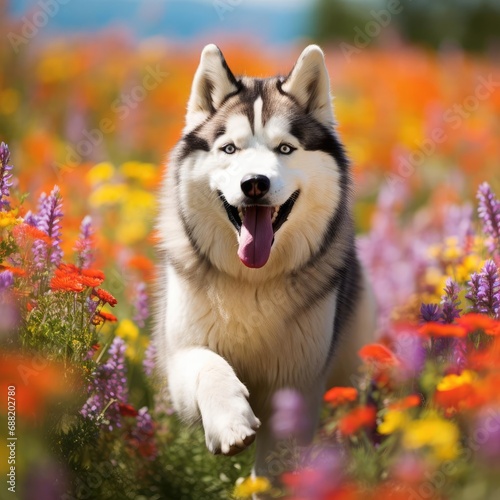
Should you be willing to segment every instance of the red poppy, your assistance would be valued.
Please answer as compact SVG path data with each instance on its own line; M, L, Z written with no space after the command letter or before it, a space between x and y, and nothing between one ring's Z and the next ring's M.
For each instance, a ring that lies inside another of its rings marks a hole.
M468 335L467 329L463 326L455 324L445 324L434 322L428 322L421 326L418 330L420 334L431 337L431 336L442 337L464 337Z
M358 396L358 392L355 388L351 387L333 387L324 394L324 401L332 405L339 405L348 403L356 400Z
M99 298L103 303L106 303L113 307L117 304L117 299L111 294L105 290L101 289L94 289L93 294Z
M345 435L351 435L355 433L363 427L375 427L376 411L373 406L361 406L352 410L341 419L338 426L341 433Z
M377 343L366 345L359 350L358 354L364 362L379 365L389 366L393 366L398 364L398 360L396 356L392 351L382 344Z

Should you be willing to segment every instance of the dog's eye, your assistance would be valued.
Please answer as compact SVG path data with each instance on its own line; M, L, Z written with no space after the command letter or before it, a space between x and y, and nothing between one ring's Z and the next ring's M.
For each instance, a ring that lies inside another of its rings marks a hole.
M296 149L294 148L288 144L284 143L283 143L279 145L278 150L279 153L285 155L289 155Z
M222 151L227 154L232 154L236 152L236 148L234 144L230 143L222 147L221 150Z

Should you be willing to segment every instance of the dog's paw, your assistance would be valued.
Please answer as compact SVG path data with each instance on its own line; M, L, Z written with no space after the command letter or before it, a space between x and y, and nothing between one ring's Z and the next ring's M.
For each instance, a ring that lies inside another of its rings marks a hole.
M210 413L203 415L203 424L205 431L206 444L209 451L215 454L223 454L229 456L234 455L242 451L254 441L257 429L261 426L259 419L254 414L247 400L248 392L245 387L241 383L241 388L238 394L230 396L221 395L222 399L218 405L213 405Z

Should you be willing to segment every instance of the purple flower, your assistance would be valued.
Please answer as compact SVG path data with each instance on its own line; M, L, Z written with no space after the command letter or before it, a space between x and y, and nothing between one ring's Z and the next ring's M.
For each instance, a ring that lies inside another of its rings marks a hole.
M297 391L290 389L283 389L276 392L273 397L273 408L274 412L271 418L271 426L275 436L279 439L295 438L300 443L306 441L311 429L311 423L307 417L305 406L304 397Z
M24 218L24 223L25 223L31 226L36 227L38 226L38 217L34 214L30 211L27 212Z
M401 362L401 366L398 375L404 380L417 377L424 367L426 358L426 350L422 338L414 333L409 331L401 331L396 338L395 345L395 353L397 357Z
M153 460L157 457L158 451L154 438L155 429L155 425L147 407L139 408L136 420L136 426L132 430L128 438L133 445L135 449L139 452L141 456L149 460Z
M441 303L442 305L442 309L441 318L444 323L453 323L454 319L460 316L461 309L458 307L461 303L458 298L458 296L460 289L457 283L450 278L448 278L444 289L445 293L442 297Z
M115 428L121 427L121 417L119 409L119 403L126 403L128 394L126 374L125 357L126 344L120 337L115 337L108 352L109 356L108 360L96 368L92 382L88 390L92 393L80 411L83 416L91 420L98 420L98 418L104 418L103 422L111 432Z
M145 326L145 322L148 318L150 313L149 310L148 299L148 295L146 289L146 284L143 282L138 282L135 288L135 297L134 304L135 314L133 318L137 325L142 328Z
M8 146L3 142L0 145L0 210L9 209L10 205L9 201L4 198L10 197L10 188L12 185L11 179L12 175L10 172L14 166L8 165L10 158L10 154Z
M457 367L460 373L465 367L467 362L467 338L456 338L453 340L452 351L452 360L453 364Z
M421 304L420 313L421 318L423 322L438 322L441 317L441 312L440 308L438 304Z
M498 269L493 260L488 260L483 267L479 275L479 283L477 288L476 303L477 312L491 315L499 319L500 309L500 279Z
M481 283L481 276L477 273L472 273L470 281L468 283L468 291L464 297L469 300L472 304L470 310L472 312L479 312L479 301L478 296L479 290Z
M63 216L62 207L62 200L58 186L55 186L48 197L44 192L41 196L39 202L39 210L37 216L37 228L46 233L51 239L50 245L41 240L37 240L34 245L34 251L36 267L41 270L45 268L51 263L56 266L60 264L63 253L61 247L61 229L60 222Z
M143 370L147 377L151 377L154 371L156 362L156 347L154 343L150 342L145 352L143 364Z
M0 293L7 289L11 288L14 282L14 277L12 272L10 271L2 271L4 272L0 272Z
M493 239L490 250L494 252L495 246L499 249L500 243L500 202L492 191L488 183L485 182L479 186L477 196L479 201L478 214L483 223L483 231Z
M92 226L92 218L88 215L84 217L80 226L80 234L74 248L77 253L77 264L79 268L86 269L90 267L94 261L93 242L92 238L94 233Z

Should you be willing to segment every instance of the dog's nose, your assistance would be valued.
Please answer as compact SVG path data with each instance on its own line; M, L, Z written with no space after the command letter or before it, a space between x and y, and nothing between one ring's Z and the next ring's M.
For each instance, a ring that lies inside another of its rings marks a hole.
M241 183L241 188L243 192L247 197L257 200L263 197L269 191L270 187L270 179L264 175L254 174L248 174L242 178Z

